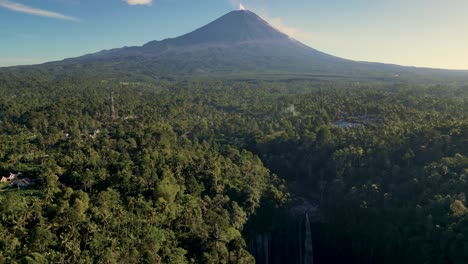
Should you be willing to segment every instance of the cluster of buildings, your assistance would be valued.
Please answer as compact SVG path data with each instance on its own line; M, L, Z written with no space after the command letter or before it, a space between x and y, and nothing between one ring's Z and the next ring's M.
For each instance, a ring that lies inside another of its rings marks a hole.
M35 184L35 181L36 180L25 177L21 172L15 173L10 173L9 177L5 176L0 179L0 182L4 183L6 182L10 183L10 187L23 188L27 188Z

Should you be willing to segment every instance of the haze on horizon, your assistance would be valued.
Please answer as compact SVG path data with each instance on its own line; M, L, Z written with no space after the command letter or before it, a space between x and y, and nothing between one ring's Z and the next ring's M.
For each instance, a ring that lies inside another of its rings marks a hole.
M207 23L232 10L238 9L241 4L261 16L283 32L316 49L337 56L353 60L392 63L401 65L453 69L468 69L468 35L464 33L468 20L468 2L461 0L416 0L410 1L398 0L378 1L364 0L336 1L274 0L270 1L252 0L243 1L227 0L186 1L118 0L93 1L89 0L45 0L40 2L29 0L0 0L0 66L8 66L39 63L82 55L104 49L141 45L149 41L175 37L189 32Z

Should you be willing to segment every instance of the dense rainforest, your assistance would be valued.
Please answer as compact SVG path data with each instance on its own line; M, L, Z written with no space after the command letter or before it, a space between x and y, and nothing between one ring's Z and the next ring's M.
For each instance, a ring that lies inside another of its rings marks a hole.
M350 263L468 263L468 86L456 84L433 85L371 81L195 79L191 80L123 81L88 78L79 80L21 79L4 76L0 82L0 171L3 177L20 172L32 185L12 187L9 181L0 183L0 263L242 263L267 262L248 246L262 233L278 240L292 222L291 209L302 200L319 209L311 219L315 263L345 262ZM269 262L284 263L278 247ZM289 257L290 263L303 263L302 259Z

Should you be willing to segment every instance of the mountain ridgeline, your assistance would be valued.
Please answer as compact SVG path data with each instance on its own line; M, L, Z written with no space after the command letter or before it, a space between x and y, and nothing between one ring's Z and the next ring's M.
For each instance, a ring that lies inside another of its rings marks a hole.
M160 41L151 41L141 46L112 49L65 60L38 65L2 70L10 73L27 72L30 76L32 71L54 79L61 78L100 77L135 79L188 78L195 76L258 76L262 74L270 76L295 76L295 78L333 78L372 79L398 81L402 79L468 81L468 72L418 68L378 63L360 62L344 59L327 54L307 46L276 29L256 14L247 10L233 11L194 31L176 38L171 38Z

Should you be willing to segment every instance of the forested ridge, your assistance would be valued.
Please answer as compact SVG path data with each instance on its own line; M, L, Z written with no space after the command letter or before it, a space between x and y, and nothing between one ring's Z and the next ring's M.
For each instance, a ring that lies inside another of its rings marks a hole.
M468 263L468 212L466 199L468 168L468 87L460 84L432 85L402 83L296 80L278 81L258 80L122 81L87 78L81 80L19 79L6 74L0 83L0 173L21 172L37 184L28 188L11 188L4 182L0 194L0 263L251 263L255 262L246 245L255 234L281 229L296 198L301 197L319 205L321 216L313 243L324 250L340 255L352 263Z

